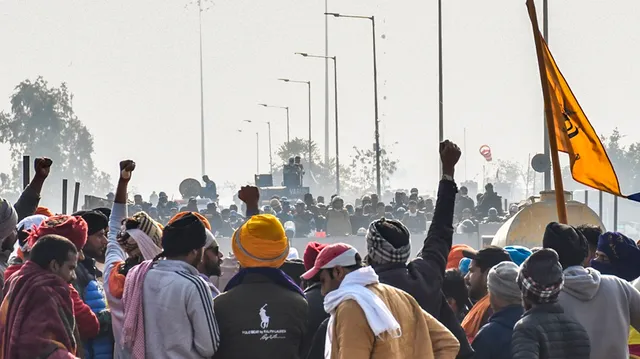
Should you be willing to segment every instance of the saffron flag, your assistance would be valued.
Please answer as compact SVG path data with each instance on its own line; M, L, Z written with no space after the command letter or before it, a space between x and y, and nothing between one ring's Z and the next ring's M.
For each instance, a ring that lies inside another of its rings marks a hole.
M553 117L554 129L558 151L567 153L570 158L570 164L573 180L592 188L640 202L640 193L626 196L621 193L620 185L616 173L600 139L581 108L577 100L559 69L539 29L533 0L527 0L527 5L533 28L541 76L542 87L545 94L545 115Z

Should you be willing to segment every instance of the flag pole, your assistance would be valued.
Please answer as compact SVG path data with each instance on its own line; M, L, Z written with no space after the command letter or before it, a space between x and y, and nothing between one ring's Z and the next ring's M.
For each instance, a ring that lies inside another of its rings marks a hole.
M568 223L561 169L559 161L557 139L555 133L555 129L554 118L551 103L548 80L546 76L546 68L543 53L543 45L536 13L535 6L532 0L527 0L527 6L532 25L534 35L540 75L543 93L545 114L549 141L554 181L556 202L558 217L558 221L564 224Z

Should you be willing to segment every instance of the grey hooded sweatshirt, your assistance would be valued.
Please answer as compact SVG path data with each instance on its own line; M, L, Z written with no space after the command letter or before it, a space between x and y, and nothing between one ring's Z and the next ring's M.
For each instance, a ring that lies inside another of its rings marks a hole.
M640 293L629 283L617 277L609 275L602 275L596 269L579 266L572 266L564 270L565 281L563 289L559 297L559 302L564 309L565 313L577 320L586 330L590 338L591 350L590 359L629 359L628 342L630 327L640 328Z

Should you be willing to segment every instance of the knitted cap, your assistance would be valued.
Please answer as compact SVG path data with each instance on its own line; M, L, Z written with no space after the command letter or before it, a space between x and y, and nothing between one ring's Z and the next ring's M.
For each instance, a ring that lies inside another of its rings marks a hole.
M543 247L552 249L558 254L561 265L565 268L575 265L580 265L588 255L588 244L581 232L577 231L571 226L554 222L547 224L543 238Z
M202 220L192 213L187 213L180 218L170 223L164 228L162 238L162 245L164 250L163 254L170 257L175 256L185 255L194 250L199 249L204 247L207 239L206 228Z
M88 235L90 236L98 232L107 228L108 226L108 218L102 212L93 210L95 211L80 211L71 215L81 217L87 222L88 228Z
M513 262L506 262L506 261L498 264L490 269L487 278L487 283L488 291L491 296L496 296L510 303L519 302L521 299L521 292L518 286L517 279L519 271L519 266Z
M3 199L0 199L0 241L7 237L16 230L16 226L18 221L18 216L16 211L12 205L7 201Z
M533 253L522 265L520 272L517 278L518 285L524 297L536 304L549 303L557 302L558 296L564 284L564 277L563 270L559 262L559 258L556 252L552 249L545 248Z

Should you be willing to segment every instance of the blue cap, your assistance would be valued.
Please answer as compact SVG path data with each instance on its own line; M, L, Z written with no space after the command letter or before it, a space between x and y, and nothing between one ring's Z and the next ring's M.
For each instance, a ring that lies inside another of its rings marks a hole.
M505 246L504 249L510 256L513 262L519 266L532 254L531 250L523 246L517 245L510 246Z
M467 276L466 275L469 271L469 267L471 260L472 259L468 258L464 257L466 258L462 258L459 263L459 269L463 276Z

